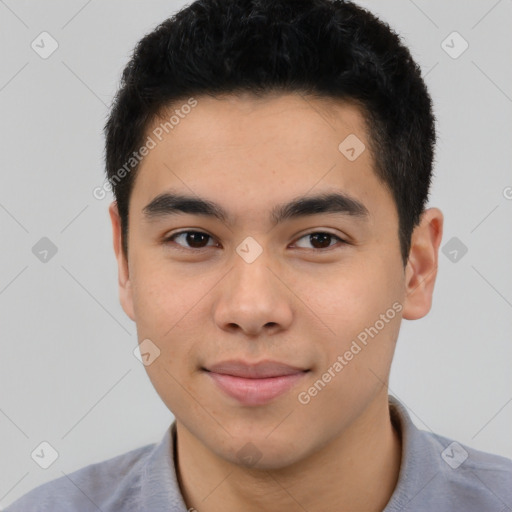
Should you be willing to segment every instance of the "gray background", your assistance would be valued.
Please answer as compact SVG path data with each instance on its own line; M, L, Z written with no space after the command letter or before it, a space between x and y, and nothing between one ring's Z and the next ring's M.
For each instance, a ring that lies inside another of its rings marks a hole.
M103 125L123 68L136 41L183 5L182 1L72 0L46 1L0 0L0 120L1 156L0 218L1 238L0 295L1 352L0 361L0 505L5 506L37 485L89 464L159 440L173 418L152 387L142 364L132 355L137 343L135 327L118 302L117 277L108 211L111 195L98 201L91 192L103 183ZM424 71L435 105L439 138L430 206L439 206L446 216L442 248L455 236L468 250L454 262L441 252L433 308L425 319L403 322L390 382L390 392L404 402L418 427L431 430L482 450L512 457L512 371L512 271L512 220L512 130L511 1L373 1L361 3L390 23L401 34ZM41 441L48 441L60 455L48 469L41 469L30 456ZM49 32L60 47L45 60L30 46L43 30ZM57 254L42 263L31 249L45 236L57 246ZM457 31L470 46L455 59L444 50L459 54L463 41L451 32Z

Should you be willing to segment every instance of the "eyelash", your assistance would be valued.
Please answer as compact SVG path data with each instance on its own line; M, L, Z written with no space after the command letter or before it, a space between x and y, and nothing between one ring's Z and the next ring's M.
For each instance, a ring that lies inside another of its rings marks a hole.
M189 230L179 232L175 233L164 239L163 242L165 244L175 243L174 240L178 236L186 234L202 234L208 236L211 240L213 237L207 233L199 231ZM343 245L348 245L349 243L336 235L326 231L312 231L314 232L307 233L298 238L297 240L310 236L318 234L327 235L337 240ZM197 249L184 247L176 243L178 250L199 252L213 246L208 246ZM314 248L305 250L311 250L317 252L324 252L332 249L336 245L333 245L326 248L320 249L316 249Z

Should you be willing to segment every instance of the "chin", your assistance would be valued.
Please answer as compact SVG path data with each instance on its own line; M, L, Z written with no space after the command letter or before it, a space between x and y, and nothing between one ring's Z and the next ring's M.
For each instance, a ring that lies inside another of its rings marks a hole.
M266 439L262 433L261 437L255 436L242 436L236 439L231 440L230 447L226 446L228 453L220 453L216 450L218 455L231 463L246 469L263 470L278 470L292 465L302 458L306 456L304 452L304 440L300 440L300 452L290 436L280 436L276 435L274 439Z

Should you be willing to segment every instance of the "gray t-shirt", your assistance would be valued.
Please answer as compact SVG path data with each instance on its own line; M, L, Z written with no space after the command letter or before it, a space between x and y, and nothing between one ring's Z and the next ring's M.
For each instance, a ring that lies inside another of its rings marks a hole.
M400 431L402 440L402 457L398 483L391 498L383 512L499 512L512 511L512 460L499 456L482 452L435 434L420 430L413 424L405 407L395 398L390 395L389 400L392 420ZM99 463L89 465L67 475L41 485L32 490L7 507L6 512L115 512L188 512L177 482L173 453L176 433L175 423L171 423L160 443L147 445Z

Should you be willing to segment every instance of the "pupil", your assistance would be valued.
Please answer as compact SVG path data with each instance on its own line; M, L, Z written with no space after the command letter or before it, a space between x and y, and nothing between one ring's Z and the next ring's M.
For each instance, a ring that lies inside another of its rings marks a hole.
M189 233L187 236L187 241L191 247L200 247L201 245L199 241L197 240L201 237L204 238L210 235L208 235L201 233ZM195 243L194 240L195 236L196 237L197 237Z
M312 238L317 239L319 238L324 240L325 241L326 239L328 243L331 236L332 235L325 233L321 234L316 234L312 235L311 234ZM328 247L329 245L329 243L325 244L326 243L322 244L323 243L319 244L323 247Z

